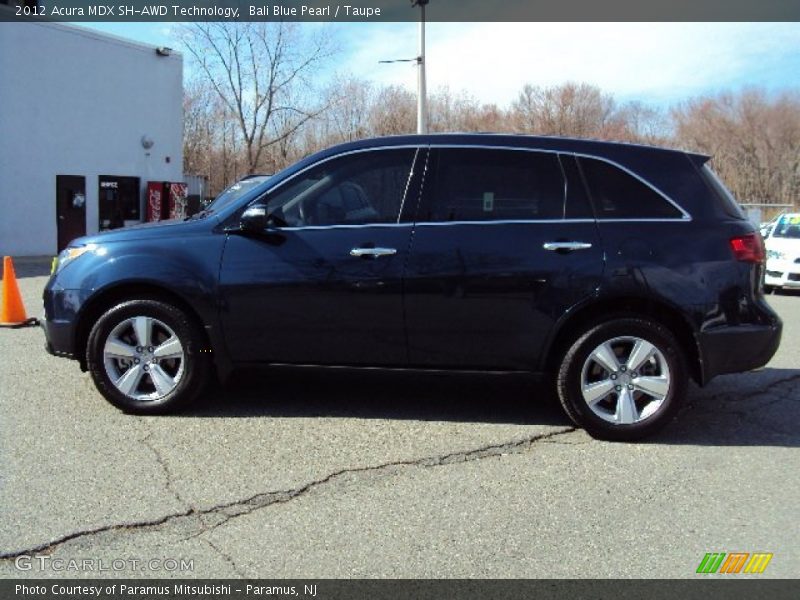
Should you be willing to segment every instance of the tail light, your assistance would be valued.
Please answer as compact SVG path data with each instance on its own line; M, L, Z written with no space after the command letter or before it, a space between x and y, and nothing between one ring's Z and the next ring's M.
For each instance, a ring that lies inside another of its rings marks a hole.
M737 261L756 263L764 263L766 259L765 247L762 239L759 233L754 232L749 234L730 239L730 245L735 257Z

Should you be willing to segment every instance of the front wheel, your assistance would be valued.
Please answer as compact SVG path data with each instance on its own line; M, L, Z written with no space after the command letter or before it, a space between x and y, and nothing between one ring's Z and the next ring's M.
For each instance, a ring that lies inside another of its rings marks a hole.
M686 362L680 346L672 334L660 324L636 318L620 318L600 324L590 329L573 344L565 355L558 374L557 385L560 402L571 419L594 437L613 440L636 440L652 434L672 420L686 395L688 386Z
M112 308L100 317L90 333L87 346L87 363L95 385L109 402L126 412L140 414L159 414L173 411L191 401L200 391L207 380L210 369L208 354L201 331L191 318L172 305L160 301L143 299L124 302Z

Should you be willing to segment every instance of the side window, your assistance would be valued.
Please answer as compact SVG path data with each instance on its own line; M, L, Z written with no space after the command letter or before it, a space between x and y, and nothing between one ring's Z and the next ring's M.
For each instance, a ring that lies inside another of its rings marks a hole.
M315 226L381 223L393 223L398 221L417 149L401 149L375 150L355 153L330 160L312 168L292 180L269 198L267 204L268 212L291 226Z
M496 149L444 148L436 151L435 168L425 203L418 220L430 222L559 219L563 217L565 184L557 156L551 153Z
M620 168L601 160L586 158L579 158L580 164L588 185L598 218L617 219L638 219L651 218L660 219L681 218L682 214L678 209L657 192Z

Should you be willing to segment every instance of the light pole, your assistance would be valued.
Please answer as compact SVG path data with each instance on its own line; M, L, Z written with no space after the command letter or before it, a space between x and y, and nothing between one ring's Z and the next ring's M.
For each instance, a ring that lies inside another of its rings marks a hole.
M425 47L425 9L430 0L411 0L412 6L419 6L421 11L419 26L419 51L417 59L418 71L418 95L417 118L417 134L423 134L427 133L427 107L426 84Z
M419 26L419 53L417 57L412 59L403 59L383 60L377 61L381 64L416 62L418 67L418 92L417 115L417 134L423 134L427 133L427 106L426 83L425 58L425 8L430 0L411 0L412 7L419 6L421 10L421 14Z

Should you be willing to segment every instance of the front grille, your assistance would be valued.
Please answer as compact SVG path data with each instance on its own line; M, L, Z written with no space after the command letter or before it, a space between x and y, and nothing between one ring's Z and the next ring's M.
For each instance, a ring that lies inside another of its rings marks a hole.
M796 264L800 264L800 258L798 258L794 260L795 265Z
M788 275L788 280L793 281L800 281L800 274L798 274L792 273Z

